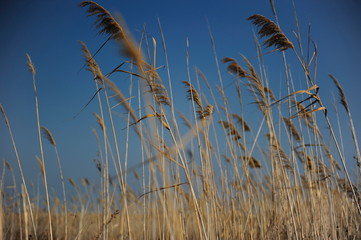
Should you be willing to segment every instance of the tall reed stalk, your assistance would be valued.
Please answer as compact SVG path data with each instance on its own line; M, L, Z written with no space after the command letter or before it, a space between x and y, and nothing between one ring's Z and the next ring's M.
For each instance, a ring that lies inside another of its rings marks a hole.
M43 174L44 185L45 189L46 201L48 215L49 233L50 239L53 240L53 236L52 223L51 214L50 201L48 188L47 177L45 162L45 160L43 150L43 146L41 134L40 119L39 114L38 97L36 84L35 77L36 72L35 67L29 55L27 54L28 63L29 71L31 72L32 76L33 87L35 98L35 107L37 123L38 137L40 149L41 160L42 168L44 169Z

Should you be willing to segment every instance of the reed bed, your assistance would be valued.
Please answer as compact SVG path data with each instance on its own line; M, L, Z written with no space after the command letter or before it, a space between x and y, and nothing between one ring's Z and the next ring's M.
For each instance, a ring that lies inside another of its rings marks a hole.
M143 37L136 42L123 21L116 18L107 10L95 2L85 1L79 5L95 20L95 25L108 41L117 42L124 62L116 63L110 73L104 74L96 56L99 51L91 53L83 41L80 46L89 75L89 79L94 81L94 96L89 100L98 104L98 111L94 113L94 135L98 145L98 158L94 164L99 174L97 179L82 178L76 179L68 178L56 144L56 137L41 122L37 97L35 77L36 70L28 54L28 64L34 85L40 154L37 158L43 186L38 194L31 194L39 187L25 181L15 139L12 133L11 119L7 118L5 106L0 105L0 109L9 133L17 161L15 167L4 159L1 177L10 176L12 180L11 192L1 181L0 238L7 239L361 239L361 197L359 181L349 173L339 140L329 118L335 118L324 104L315 79L317 51L310 46L303 52L298 31L294 42L281 29L275 8L271 0L273 16L252 15L247 19L257 32L257 60L241 55L218 57L211 30L210 35L219 84L212 86L203 72L199 68L191 69L187 46L185 63L188 78L183 81L183 92L172 89L171 67L168 62L166 41L159 21L159 39ZM281 55L284 66L286 92L277 98L270 87L263 58L265 54ZM51 193L48 187L47 157L44 153L42 140L48 141L54 150L59 171L60 193ZM355 166L361 168L359 148L352 118L345 94L339 81L331 75L331 79L339 92L341 103L349 118L355 150ZM304 88L296 90L287 62L290 57L297 60L304 74ZM178 112L174 94L184 94L184 104L188 105L189 112ZM259 112L257 119L249 119L247 111ZM251 95L252 104L245 103L245 94ZM126 77L129 81L121 83L117 81L118 76ZM19 171L22 181L15 181ZM230 83L235 87L231 89L224 87ZM128 86L128 92L124 92L124 85ZM161 60L165 66L156 65ZM314 57L305 60L305 55ZM224 72L229 73L224 80ZM233 98L228 98L231 90ZM161 72L160 66L167 70Z

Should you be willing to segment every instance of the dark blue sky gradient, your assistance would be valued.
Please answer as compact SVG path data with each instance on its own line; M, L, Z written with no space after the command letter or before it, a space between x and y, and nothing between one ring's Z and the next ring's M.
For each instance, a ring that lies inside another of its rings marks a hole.
M93 53L104 41L106 36L99 36L93 25L94 17L86 17L85 9L78 8L78 1L62 0L41 1L37 0L3 1L0 12L0 101L8 115L27 179L39 177L39 169L34 156L39 155L36 126L35 105L31 77L26 64L26 53L30 54L37 70L36 78L40 105L41 124L49 128L56 140L64 167L64 174L71 178L87 177L91 178L97 174L93 161L97 156L96 141L90 129L99 127L91 113L98 110L97 102L93 103L75 119L71 119L90 98L94 92L94 85L91 74L85 70L79 71L84 61L78 40L84 41ZM157 17L161 21L167 44L172 77L178 102L185 102L185 91L180 82L187 79L185 60L186 39L189 38L191 66L197 66L204 72L213 86L219 84L208 32L207 18L214 36L218 57L234 57L240 59L239 54L243 54L256 64L256 54L253 36L254 27L245 19L256 12L274 19L268 0L207 1L101 1L97 2L115 14L121 13L134 37L139 40L145 22L150 36L154 36L158 42L158 54L162 55L161 41L157 24ZM337 0L294 0L304 42L307 38L308 24L311 24L312 37L318 45L319 59L317 83L320 87L320 93L329 109L329 114L333 120L332 91L337 97L337 92L327 74L332 73L341 83L347 96L359 138L360 134L361 113L360 108L361 70L361 6L360 1L352 0L341 1ZM281 64L281 54L275 53L265 56L270 84L278 97L280 93L280 81L284 81L284 71ZM275 0L281 27L291 40L296 42L292 32L295 28L292 1L287 0ZM105 74L122 62L118 46L110 42L96 58ZM18 172L9 136L4 121L0 120L0 160L6 160L11 163L15 171ZM44 142L49 175L58 176L56 161L52 149L47 142ZM343 131L347 158L349 167L355 167L352 157L354 153L353 145L347 143L351 140L348 129L344 127ZM291 50L288 55L294 71L293 75L296 86L303 84L304 78ZM127 76L118 75L115 82L126 93L129 85ZM225 72L226 66L221 65L225 84L233 78ZM56 189L60 181L56 178L49 181ZM342 121L346 121L343 109L339 108L342 117ZM176 108L183 110L189 108L180 104ZM252 121L253 112L248 114L247 120ZM283 95L287 90L282 86ZM164 64L164 60L160 60L159 65Z

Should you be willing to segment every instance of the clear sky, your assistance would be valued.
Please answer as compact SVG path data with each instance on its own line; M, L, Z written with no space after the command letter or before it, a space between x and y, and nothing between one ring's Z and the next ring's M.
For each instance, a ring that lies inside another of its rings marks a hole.
M40 154L37 140L35 106L31 76L26 64L26 53L30 54L37 70L37 78L41 124L49 128L57 142L66 178L91 177L97 174L93 161L97 157L96 142L90 129L98 127L91 113L97 109L97 104L93 103L75 119L71 119L94 93L94 85L91 74L84 70L79 71L84 61L78 40L84 41L93 53L106 38L98 35L93 25L94 18L86 16L85 10L78 7L78 1L68 0L25 0L11 1L2 1L0 12L0 101L8 115L27 178L37 177L40 172L34 156ZM214 36L218 57L239 57L240 52L254 61L256 54L253 39L253 26L245 19L255 13L266 15L273 20L272 12L268 0L228 0L222 1L208 0L160 1L137 0L139 1L99 1L99 3L113 13L121 13L133 35L138 40L145 22L149 34L155 36L161 47L157 23L157 17L161 21L167 44L173 82L181 86L180 82L187 79L185 61L186 39L189 38L191 65L197 66L206 74L213 85L218 84L208 31L207 18ZM359 139L361 118L360 106L361 72L361 2L357 0L294 0L304 41L306 37L308 24L311 24L312 37L318 45L319 59L317 83L320 87L320 93L328 107L332 109L332 91L337 97L337 92L327 74L330 73L337 77L344 89L351 109ZM291 40L296 41L291 31L295 29L292 0L275 0L281 27ZM0 120L0 160L8 160L17 173L17 167L9 136L4 121ZM109 43L97 58L105 74L121 62L118 50L114 43ZM276 93L282 79L283 69L273 63L274 55L265 56L270 76L270 83ZM49 144L45 142L47 158L54 163L48 165L48 173L57 175L57 165ZM353 156L354 150L352 145L346 144L345 149L348 154L349 166L354 167ZM183 102L186 95L183 86L175 89L175 93ZM348 130L344 129L345 141L351 140ZM301 81L303 75L299 73L294 76L296 82ZM49 183L56 186L57 179ZM127 91L127 84L120 88ZM125 78L120 76L118 84ZM290 63L297 68L297 62ZM232 79L225 74L225 80Z

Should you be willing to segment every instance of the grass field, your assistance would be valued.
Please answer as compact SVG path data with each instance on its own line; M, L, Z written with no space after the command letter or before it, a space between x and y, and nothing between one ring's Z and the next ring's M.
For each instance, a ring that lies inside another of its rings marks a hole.
M182 91L172 89L172 78L169 70L166 43L159 23L161 39L134 40L123 22L97 3L86 1L79 4L94 20L99 32L106 35L109 41L117 42L125 61L105 75L96 61L96 53L91 53L85 43L79 42L90 78L94 80L94 96L89 101L98 103L98 111L94 115L94 136L98 144L98 158L95 164L99 174L97 179L82 178L78 182L64 175L56 137L41 123L37 97L36 70L29 54L27 62L34 88L35 104L40 151L37 162L42 179L37 187L25 180L17 144L12 132L11 119L7 118L5 106L0 107L7 133L14 149L16 166L4 159L1 177L8 176L13 179L10 187L1 182L0 239L266 239L361 239L361 204L360 181L348 171L338 132L351 130L355 153L351 163L361 177L361 160L354 124L345 94L339 81L330 74L330 82L335 84L341 104L339 110L346 113L349 122L343 122L336 128L331 124L337 116L327 110L333 106L325 106L315 80L317 69L317 49L310 43L306 49L299 46L300 33L296 33L293 42L279 25L276 10L273 6L273 16L252 15L247 19L254 27L257 33L255 58L249 59L245 56L218 58L215 43L212 47L219 82L215 87L209 83L206 73L187 65L188 78L184 82ZM263 57L267 54L281 56L287 91L278 98L270 88ZM47 157L44 153L45 141L53 147L57 161L61 191L53 192L48 185ZM288 63L290 57L296 59L304 76L303 88L296 89ZM112 77L116 74L128 77L129 92L123 93ZM164 59L166 73L159 74L158 58ZM252 111L259 114L261 121L249 119L246 114ZM175 102L175 93L184 95L184 103ZM244 103L246 94L251 95L253 105ZM180 112L177 107L181 104L187 106L189 112ZM223 70L230 75L226 84L222 77ZM119 116L118 108L127 113ZM311 36L301 36L310 41ZM228 91L234 91L231 98Z

